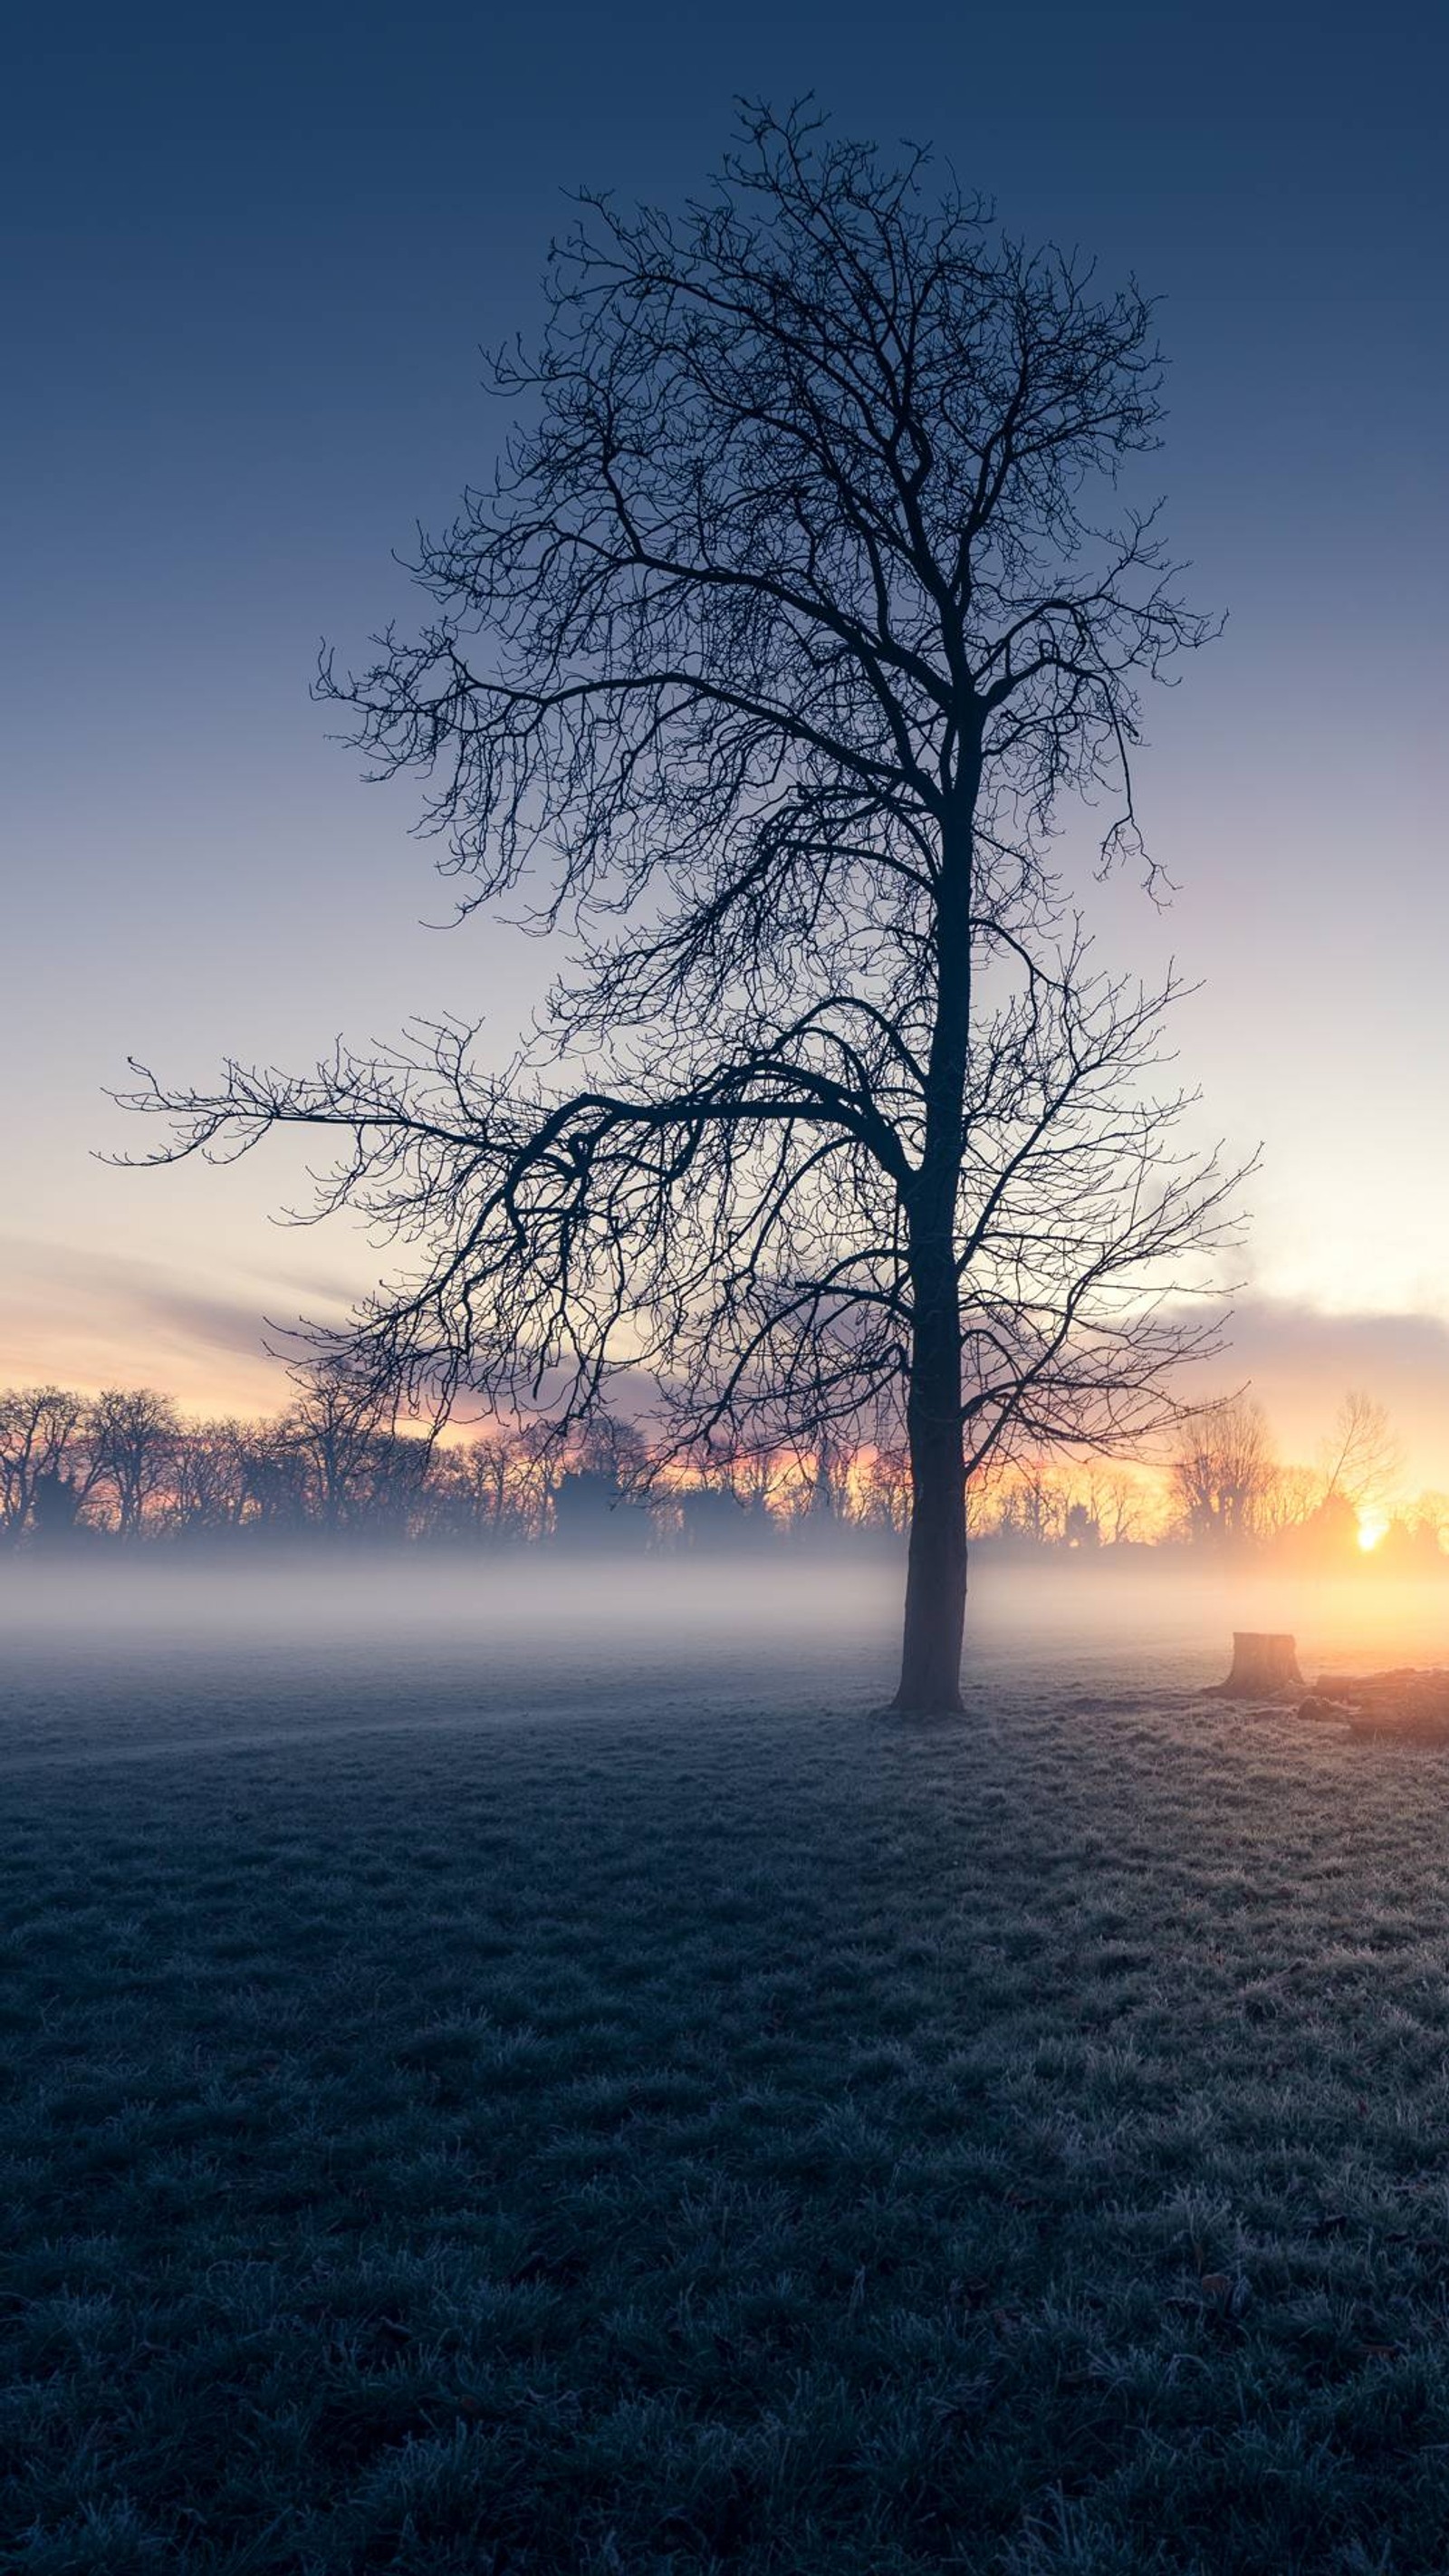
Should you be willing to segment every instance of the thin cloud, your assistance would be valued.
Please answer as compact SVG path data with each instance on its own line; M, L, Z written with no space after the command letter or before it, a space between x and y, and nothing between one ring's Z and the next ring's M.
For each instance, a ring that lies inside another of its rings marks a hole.
M317 1319L345 1314L352 1294L344 1284L260 1274L247 1294L138 1256L85 1254L75 1247L0 1238L0 1385L55 1378L89 1388L106 1382L158 1384L192 1409L266 1411L285 1403L290 1392L284 1361L267 1353L267 1340L284 1349L286 1328L302 1314ZM1449 1487L1449 1319L1426 1313L1330 1313L1291 1301L1246 1297L1237 1302L1228 1344L1212 1374L1214 1391L1245 1385L1264 1406L1284 1458L1311 1459L1346 1389L1360 1388L1386 1406L1404 1443L1408 1485ZM623 1410L634 1410L623 1387L615 1397Z
M1291 1301L1248 1298L1236 1303L1229 1344L1218 1369L1225 1385L1246 1382L1269 1416L1282 1454L1299 1458L1311 1456L1346 1389L1359 1388L1386 1406L1404 1443L1408 1483L1449 1487L1449 1320L1427 1313L1331 1313Z
M0 1383L56 1379L90 1387L106 1382L158 1384L188 1403L262 1409L285 1398L284 1369L265 1350L268 1314L278 1323L307 1307L314 1313L346 1301L297 1282L258 1279L254 1293L246 1296L145 1258L6 1239L0 1242Z

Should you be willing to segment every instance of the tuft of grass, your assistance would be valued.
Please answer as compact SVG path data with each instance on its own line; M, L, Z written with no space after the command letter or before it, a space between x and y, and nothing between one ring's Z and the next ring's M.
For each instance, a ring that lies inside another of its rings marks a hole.
M779 2576L890 2576L945 2567L1027 2576L1441 2568L1449 2556L1449 1776L1432 1754L1355 1746L1145 1678L1082 1711L1046 1669L1000 1682L959 1729L891 1727L840 1703L701 1710L671 1698L525 1721L348 1730L340 1700L308 1737L212 1738L145 1762L142 1711L66 1760L60 1736L7 1773L0 1884L0 2195L12 2217L3 2292L0 2535L22 2576L357 2576L671 2575L728 2568Z

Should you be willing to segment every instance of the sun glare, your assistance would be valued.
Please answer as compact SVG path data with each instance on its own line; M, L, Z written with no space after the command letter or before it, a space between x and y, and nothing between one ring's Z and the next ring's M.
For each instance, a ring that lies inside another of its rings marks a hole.
M1357 1535L1359 1548L1365 1552L1371 1552L1375 1549L1386 1534L1389 1525L1387 1521L1378 1517L1360 1518Z

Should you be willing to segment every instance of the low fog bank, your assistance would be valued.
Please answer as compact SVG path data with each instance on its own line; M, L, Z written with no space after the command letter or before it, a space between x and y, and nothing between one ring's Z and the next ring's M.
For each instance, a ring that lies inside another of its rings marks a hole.
M444 1672L508 1681L518 1690L591 1673L656 1685L707 1664L718 1681L808 1665L840 1685L863 1658L884 1682L898 1637L904 1565L877 1558L751 1563L573 1558L548 1550L484 1560L359 1550L270 1560L159 1561L144 1555L48 1564L34 1557L0 1562L0 1647L9 1662L134 1666L173 1650L234 1665L304 1663L420 1681ZM1030 1564L989 1562L972 1569L967 1674L1095 1656L1124 1659L1146 1650L1222 1661L1234 1628L1291 1629L1298 1637L1306 1673L1321 1661L1449 1661L1449 1605L1436 1585L1380 1578L1289 1577L1249 1566L1166 1571L1059 1558Z
M167 1568L152 1561L48 1566L13 1561L0 1570L0 1772L20 1794L25 1780L117 1763L185 1764L236 1753L288 1766L372 1738L541 1727L598 1728L610 1765L658 1729L739 1732L828 1715L848 1730L888 1702L896 1677L903 1569L881 1561L750 1566L576 1563L542 1553L489 1563L431 1560L417 1554ZM1233 1577L990 1565L973 1585L964 1673L969 1726L1011 1730L1017 1713L1051 1704L1085 1726L1122 1695L1167 1707L1227 1673L1233 1628L1289 1628L1297 1635L1303 1671L1449 1661L1442 1586L1399 1582L1287 1584L1259 1573Z

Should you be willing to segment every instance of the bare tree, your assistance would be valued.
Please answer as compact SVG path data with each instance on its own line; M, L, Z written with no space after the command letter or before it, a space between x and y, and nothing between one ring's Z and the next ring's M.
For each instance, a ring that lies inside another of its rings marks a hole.
M156 1160L244 1150L278 1124L333 1130L343 1151L319 1206L354 1205L413 1248L407 1272L363 1305L347 1343L353 1364L413 1396L481 1388L504 1409L587 1416L625 1366L656 1380L658 1455L907 1439L912 1500L900 1706L959 1708L968 1478L1014 1440L1115 1447L1166 1417L1165 1373L1213 1338L1171 1298L1185 1262L1222 1230L1229 1180L1171 1148L1176 1101L1143 1100L1167 1000L1094 975L1045 862L1061 797L1102 799L1101 865L1125 856L1158 882L1139 838L1131 774L1140 684L1208 629L1181 601L1153 520L1113 501L1118 473L1158 443L1160 368L1150 307L1135 289L1104 295L1078 258L1023 251L969 198L928 199L923 155L903 162L759 110L709 196L678 219L590 198L550 266L548 323L536 358L501 358L496 382L520 415L497 475L417 565L437 610L415 640L386 635L370 670L323 686L349 709L375 775L422 770L464 912L528 886L577 945L540 1040L501 1075L479 1069L467 1029L427 1026L392 1054L337 1052L302 1080L232 1062L216 1089L166 1089L141 1066L130 1104L178 1121Z
M546 1536L552 1528L558 1489L565 1470L565 1443L568 1429L542 1419L526 1423L517 1436L519 1492L529 1534L534 1539Z
M179 1417L171 1400L153 1389L103 1389L86 1412L84 1434L89 1460L87 1490L109 1491L120 1535L133 1536L141 1530L150 1503L163 1490L173 1467L180 1433Z
M1097 1526L1102 1543L1109 1545L1140 1544L1150 1523L1152 1498L1144 1489L1140 1479L1120 1469L1090 1470L1074 1490L1074 1498Z
M910 1500L909 1457L903 1445L873 1446L862 1463L860 1473L863 1520L867 1526L903 1536L909 1526Z
M38 1487L44 1479L76 1476L77 1499L85 1468L80 1462L82 1433L87 1411L86 1399L75 1391L52 1385L0 1390L0 1531L16 1539L30 1523Z
M433 1463L432 1486L445 1517L460 1520L467 1529L498 1541L515 1528L521 1530L524 1522L523 1465L516 1439L503 1429L481 1434L465 1445L438 1451Z
M418 1504L433 1448L432 1439L398 1433L397 1390L348 1365L343 1355L328 1354L297 1373L301 1392L278 1426L278 1441L304 1469L312 1513L322 1528L334 1534L370 1525L396 1532L405 1528Z
M649 1480L652 1463L646 1439L636 1423L601 1408L591 1414L568 1445L568 1465L576 1472L599 1474L611 1480L622 1493L638 1493Z
M408 1539L426 1518L428 1481L435 1451L433 1437L415 1430L407 1433L394 1426L377 1432L371 1446L363 1519L375 1534L397 1540Z
M1320 1452L1320 1508L1343 1501L1358 1514L1384 1505L1398 1483L1403 1468L1403 1449L1383 1406L1360 1391L1350 1390L1340 1404L1332 1429Z
M1265 1415L1258 1403L1240 1396L1206 1410L1183 1425L1169 1464L1170 1481L1186 1534L1196 1540L1218 1543L1249 1540L1259 1534L1278 1474Z
M775 1506L791 1471L786 1462L752 1442L733 1447L714 1435L694 1453L686 1453L677 1463L685 1475L680 1491L708 1492L726 1500L759 1536L771 1531L777 1520Z
M999 1487L996 1535L1021 1539L1037 1546L1055 1545L1064 1537L1071 1499L1060 1475L1050 1460L1039 1457L1022 1458Z
M835 1525L847 1509L850 1457L848 1448L827 1419L820 1424L810 1448L797 1444L792 1462L793 1518L798 1525Z
M323 1528L336 1533L358 1517L365 1493L374 1434L391 1419L393 1410L386 1393L363 1382L339 1360L327 1360L299 1375L300 1393L278 1425L278 1438L304 1474L310 1513Z
M1429 1532L1441 1549L1449 1540L1449 1495L1437 1489L1424 1489L1414 1500L1406 1516L1415 1532Z
M1259 1536L1282 1539L1301 1533L1311 1522L1323 1503L1323 1481L1314 1470L1293 1464L1276 1466L1256 1506L1255 1521Z
M248 1465L255 1438L254 1428L234 1418L192 1420L182 1425L173 1445L170 1480L170 1511L177 1528L187 1532L216 1531L237 1527L243 1517L249 1493Z

